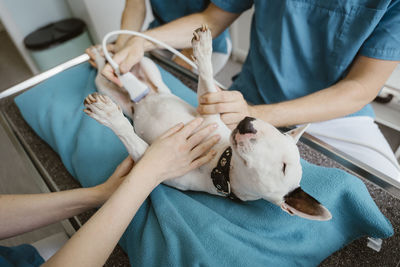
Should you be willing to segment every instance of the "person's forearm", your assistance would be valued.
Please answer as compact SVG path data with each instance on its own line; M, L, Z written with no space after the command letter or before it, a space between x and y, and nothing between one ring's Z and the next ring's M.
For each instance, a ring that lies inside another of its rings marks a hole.
M203 142L216 128L216 124L211 124L194 133L200 126L204 119L197 118L187 124L179 123L165 132L153 142L141 159L125 178L122 183L109 199L75 235L50 259L43 266L102 266L105 262L125 230L144 201L153 189L163 181L181 176L193 170L210 161L215 155L215 151L209 149L220 140L214 136ZM157 162L157 168L154 167L154 162Z
M0 239L6 238L30 231L37 228L74 216L89 209L101 205L106 199L97 191L92 188L83 188L79 189L43 194L11 195L0 195Z
M206 24L210 29L214 38L223 32L240 14L229 13L217 7L211 3L206 10L200 13L197 13L186 16L151 30L144 32L148 35L166 43L177 49L187 48L191 47L191 40L193 36L193 31L198 28L203 24ZM145 50L150 51L158 47L153 43L146 41L145 44Z
M127 30L140 31L142 27L145 17L146 13L146 9L145 0L126 0L125 7L122 15L121 22L121 29ZM119 35L118 40L117 38L116 45L119 47L123 47L124 43L132 36L126 35Z
M383 60L365 57L360 55L354 61L346 77L334 85L323 90L294 100L268 105L253 106L250 111L251 115L258 117L267 121L276 126L286 126L327 120L345 116L355 112L359 110L374 99L399 62Z
M59 251L47 262L42 266L102 266L109 256L128 225L139 208L149 194L158 184L153 166L143 166L147 164L139 162L133 170L121 185L104 205L92 217L66 244L63 248Z
M262 119L277 127L295 125L313 122L323 121L340 117L353 113L359 110L368 103L374 99L373 95L366 93L361 85L354 81L350 80L344 80L331 87L297 99L273 104L252 106L251 115Z

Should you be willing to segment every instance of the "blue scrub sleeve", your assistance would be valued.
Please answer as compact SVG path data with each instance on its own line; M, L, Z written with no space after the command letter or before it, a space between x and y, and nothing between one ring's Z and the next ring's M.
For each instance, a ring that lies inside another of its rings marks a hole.
M388 6L386 11L384 15L376 27L368 38L362 46L360 51L362 55L369 57L386 60L400 60L400 0L393 0Z
M0 266L5 267L34 267L41 266L44 262L44 260L33 246L28 244L24 244L12 247L8 247L0 246Z
M245 11L250 8L253 4L253 0L211 0L211 2L217 6L225 11L233 13L241 13Z

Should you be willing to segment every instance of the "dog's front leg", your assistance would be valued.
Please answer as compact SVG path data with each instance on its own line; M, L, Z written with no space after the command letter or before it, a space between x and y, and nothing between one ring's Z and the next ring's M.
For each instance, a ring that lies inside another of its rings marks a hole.
M147 149L148 144L136 135L132 126L126 117L124 117L122 113L121 108L114 103L108 96L95 93L87 96L84 102L86 109L84 110L88 115L96 120L100 123L110 128L120 139L125 146L131 156L135 162L139 160Z

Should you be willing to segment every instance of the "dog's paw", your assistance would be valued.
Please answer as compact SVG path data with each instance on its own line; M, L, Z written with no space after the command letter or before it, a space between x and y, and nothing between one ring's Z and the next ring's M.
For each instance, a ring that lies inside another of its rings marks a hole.
M117 125L120 121L124 119L121 108L112 101L108 96L97 93L94 93L87 96L84 101L84 106L87 108L83 111L97 121L102 124L108 127L112 128Z
M97 65L98 66L103 66L105 63L105 58L103 50L101 45L95 45L90 48L90 51L93 56L93 59Z
M210 29L205 25L201 25L203 26L197 29L193 32L194 37L192 39L192 43L194 59L197 64L201 62L211 62L212 48L212 37Z

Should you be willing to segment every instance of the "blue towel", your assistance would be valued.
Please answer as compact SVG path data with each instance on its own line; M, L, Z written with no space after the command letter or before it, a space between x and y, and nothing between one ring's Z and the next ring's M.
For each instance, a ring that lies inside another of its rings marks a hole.
M331 254L353 240L363 236L385 238L394 234L391 224L382 214L370 196L364 184L357 178L341 170L315 166L302 160L303 174L301 185L303 189L315 197L331 211L333 219L327 222L318 222L290 216L278 207L264 200L237 203L224 198L199 192L183 192L161 184L156 188L142 206L119 242L128 255L133 266L311 266L315 266ZM127 152L117 137L107 128L101 125L83 113L83 100L89 94L95 91L94 79L96 72L87 64L82 64L56 76L17 97L15 101L25 119L40 137L44 140L58 153L69 172L85 187L96 185L106 180L120 162L127 156ZM191 104L196 106L196 95L170 74L160 68L164 80L173 92Z

